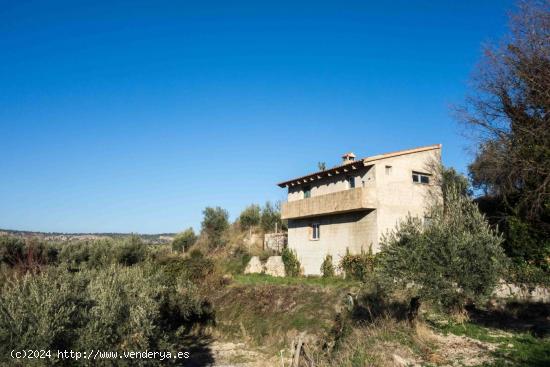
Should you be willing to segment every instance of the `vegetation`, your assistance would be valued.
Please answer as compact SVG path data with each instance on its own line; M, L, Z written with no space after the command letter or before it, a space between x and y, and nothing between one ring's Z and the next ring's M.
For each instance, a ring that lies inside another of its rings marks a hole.
M282 252L282 259L285 268L285 272L287 276L295 277L301 275L301 265L299 261L295 252L287 247L285 247Z
M334 277L335 273L332 256L327 254L320 268L322 276L325 278L329 278Z
M456 191L450 190L445 203L434 206L429 212L430 222L426 225L418 218L409 217L401 223L397 229L384 237L381 244L380 265L379 274L387 287L406 289L414 296L433 301L447 309L462 309L467 302L484 300L493 290L502 272L505 262L505 258L501 245L502 240L489 225L474 203Z
M255 234L285 229L278 206L268 202L262 207L254 203L243 210L236 223L229 223L229 212L219 207L205 209L199 237L190 228L177 235L169 245L159 245L162 236L113 235L106 239L50 242L22 232L27 238L0 237L0 365L19 365L9 358L11 350L182 350L215 340L238 342L276 356L276 365L301 333L307 333L304 344L317 366L425 365L550 366L549 312L547 304L487 301L499 279L530 285L550 285L550 97L550 13L546 3L536 1L522 5L522 11L513 18L513 33L501 47L489 50L476 78L477 88L459 115L478 140L476 158L469 167L470 181L452 168L433 166L435 187L433 203L425 218L408 217L382 239L382 253L345 254L338 266L346 277L336 277L332 256L327 255L321 266L322 277L301 277L301 266L296 253L286 247L281 254L287 277L242 273L252 254L263 260L273 253L254 242ZM48 364L66 366L77 365L71 360L59 360L54 356ZM111 365L145 365L143 361L118 360ZM40 359L26 360L24 365L37 366L45 364ZM167 365L168 361L148 360L146 365ZM319 170L326 170L326 163L318 162ZM78 364L97 365L89 360Z
M227 242L226 235L229 228L229 215L226 209L218 207L214 208L208 207L203 210L203 220L201 224L202 228L202 233L207 236L210 248L219 248L224 246Z
M550 272L550 157L550 99L547 94L550 89L550 14L547 1L529 1L521 4L519 13L514 15L511 20L512 32L502 45L485 49L485 58L478 71L475 79L476 87L473 95L459 112L462 121L471 129L478 144L476 157L469 167L470 175L475 188L483 191L481 207L495 225L504 232L506 253L517 263L526 263Z
M239 223L243 229L248 229L252 227L258 226L260 224L261 216L261 210L260 206L256 204L252 204L245 208L241 213L239 217Z
M131 238L126 240L42 245L61 248L58 258L48 264L35 262L33 268L29 267L29 259L24 258L25 250L15 252L23 254L23 258L15 262L5 262L12 269L2 283L0 295L0 363L8 364L11 349L78 350L103 349L112 351L180 348L193 325L203 322L211 317L203 299L199 296L195 280L204 278L205 262L190 258L183 261L184 271L173 270L174 261L168 261L138 239ZM2 251L21 245L24 249L33 248L37 245L10 238L2 238ZM75 361L61 361L54 357L52 361L60 365L73 365ZM41 365L41 361L29 361L28 365Z
M264 206L261 211L261 225L262 229L266 232L274 232L278 229L280 232L283 228L283 224L278 206L274 206L268 201Z
M189 228L182 232L177 235L172 242L172 250L178 252L185 252L189 250L191 246L193 246L197 240L197 237L193 229L194 228L189 227Z
M370 246L368 252L361 251L361 254L350 254L348 250L346 254L341 260L339 266L344 273L346 277L352 279L361 281L365 281L371 276L372 276L375 268L376 260L376 256L372 253L372 249Z

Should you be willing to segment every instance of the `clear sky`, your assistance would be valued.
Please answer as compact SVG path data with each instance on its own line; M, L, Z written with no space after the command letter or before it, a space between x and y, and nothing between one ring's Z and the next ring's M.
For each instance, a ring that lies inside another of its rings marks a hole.
M199 228L204 206L220 206L229 210L233 220L247 204L284 199L284 192L275 183L315 170L318 160L337 165L343 152L352 151L359 157L428 144L443 143L443 161L464 172L471 157L464 151L468 146L451 114L451 105L461 103L468 89L468 80L486 42L497 40L506 32L507 13L514 8L511 1L257 1L173 1L20 1L0 1L0 228L45 231L82 232L130 232L151 233L179 231L189 226Z

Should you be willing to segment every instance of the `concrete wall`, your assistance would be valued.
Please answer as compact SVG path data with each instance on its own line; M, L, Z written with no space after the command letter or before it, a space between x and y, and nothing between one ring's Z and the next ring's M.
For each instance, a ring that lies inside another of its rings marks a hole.
M434 179L432 175L429 185L412 182L412 175L413 171L425 173L431 173L430 162L439 159L439 150L433 150L378 160L375 165L376 206L378 214L377 218L378 238L388 231L394 229L398 222L409 214L423 218L433 193L440 189L434 185ZM376 241L375 253L379 249L378 241ZM390 173L386 172L386 166L391 166Z
M288 227L289 242L288 247L296 251L305 275L319 275L321 264L327 254L332 255L335 268L348 249L352 253L359 253L363 247L366 252L371 244L376 242L377 227L376 210L371 210L303 219L289 220ZM311 239L311 227L312 223L320 223L320 238L316 240Z

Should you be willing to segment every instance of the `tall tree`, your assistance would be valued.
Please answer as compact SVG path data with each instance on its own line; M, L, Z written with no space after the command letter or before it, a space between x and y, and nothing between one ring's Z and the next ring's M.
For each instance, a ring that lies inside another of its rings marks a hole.
M550 233L550 48L550 2L546 0L521 2L518 12L511 17L511 32L500 45L485 48L485 55L474 77L474 93L468 98L465 106L459 110L459 117L473 132L478 141L477 153L474 161L469 167L471 178L475 188L483 190L486 196L498 200L502 222L507 226L509 216L520 220L537 229L539 238L547 238ZM540 246L548 246L548 242L543 240Z
M209 246L213 248L223 247L226 243L225 235L229 227L229 213L224 209L220 207L208 207L203 210L203 220L201 224L201 229L202 233L206 234L208 238Z

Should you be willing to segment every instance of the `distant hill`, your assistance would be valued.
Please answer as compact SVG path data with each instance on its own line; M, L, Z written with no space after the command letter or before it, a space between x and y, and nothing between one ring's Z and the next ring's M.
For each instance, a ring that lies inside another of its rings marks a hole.
M39 238L46 241L68 241L89 240L93 240L107 238L122 238L134 235L139 237L144 241L152 243L166 243L171 242L176 233L147 234L131 233L70 233L48 232L44 232L22 231L6 229L0 229L0 236L4 235L25 238Z

